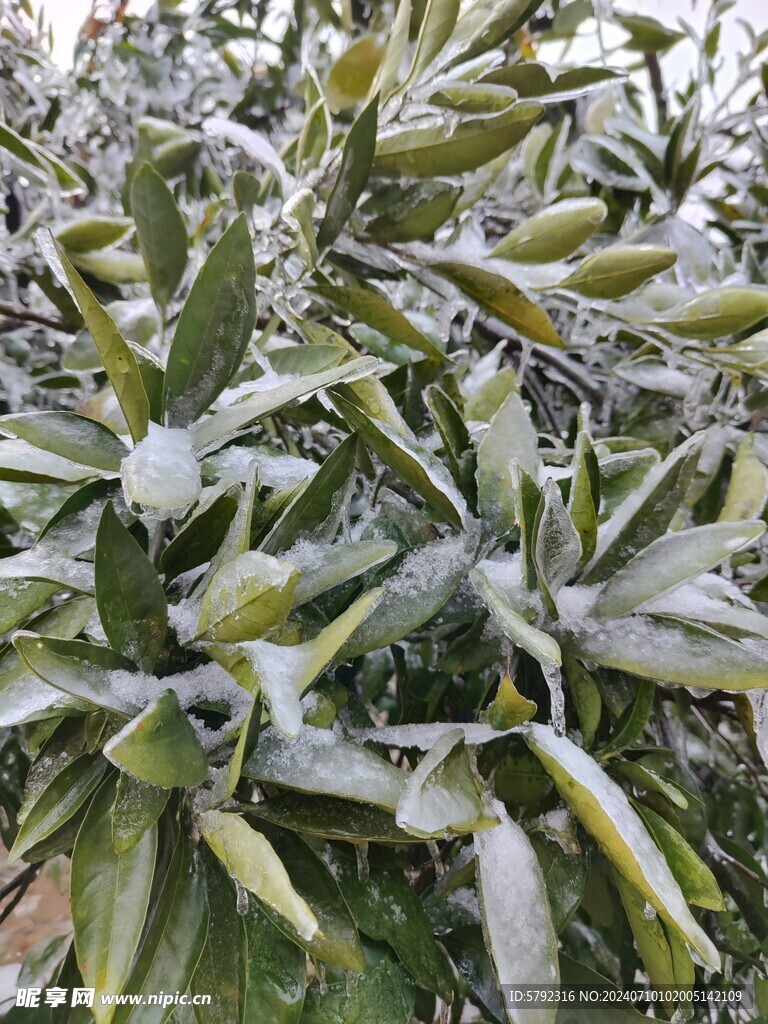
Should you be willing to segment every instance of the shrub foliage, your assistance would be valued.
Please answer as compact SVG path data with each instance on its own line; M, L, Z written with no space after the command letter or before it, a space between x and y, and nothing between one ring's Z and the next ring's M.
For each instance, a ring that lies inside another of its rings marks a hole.
M160 0L147 16L89 23L70 73L55 69L23 2L0 4L0 158L6 207L0 293L4 358L0 452L0 694L0 830L13 862L70 857L73 936L33 951L27 968L53 984L96 988L95 1023L408 1024L412 1021L589 1021L591 1010L505 1008L498 984L573 982L678 986L724 977L752 985L765 1009L767 732L763 695L768 684L768 586L761 544L768 484L768 445L763 432L768 336L765 52L768 39L747 31L734 97L718 96L719 25L730 3L713 4L702 39L638 14L594 15L590 0L541 6L538 0L256 3L210 0L195 6ZM210 1007L101 1006L100 994L212 993ZM746 1018L684 999L656 1004L656 1017L719 1022ZM697 50L690 77L666 92L659 57L675 47ZM629 1006L610 1017L627 1024L643 1015ZM45 1020L82 1021L64 1006Z

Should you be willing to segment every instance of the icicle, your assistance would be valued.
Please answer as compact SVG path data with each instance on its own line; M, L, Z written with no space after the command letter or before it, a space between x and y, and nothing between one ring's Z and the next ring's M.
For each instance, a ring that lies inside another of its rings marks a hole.
M314 962L316 975L318 983L319 992L321 996L325 996L328 991L328 985L326 979L326 970L325 965L322 961L316 960Z
M532 350L532 343L526 339L522 339L519 363L516 372L518 388L522 386L526 369Z
M245 916L249 910L249 897L248 890L235 878L236 894L237 892L236 903L236 907L237 913L241 916Z
M347 997L351 998L354 996L358 986L359 974L353 971L347 970L345 973L345 988Z
M551 703L551 720L556 734L562 737L565 733L565 702L560 669L556 665L542 664L542 668L549 691Z
M450 1024L451 1020L451 1007L441 1000L440 1007L439 1024Z
M647 920L651 921L656 919L657 915L657 911L650 903L646 901L644 909L644 915Z
M368 859L368 852L369 846L368 842L355 844L355 850L356 854L358 878L361 883L366 884L370 876L370 871Z

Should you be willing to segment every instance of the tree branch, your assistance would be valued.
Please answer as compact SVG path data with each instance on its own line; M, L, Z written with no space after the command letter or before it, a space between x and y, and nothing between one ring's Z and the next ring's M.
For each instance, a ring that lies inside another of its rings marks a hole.
M0 315L17 321L33 323L66 333L74 333L72 329L61 320L41 314L36 313L22 306L17 306L12 304L0 302Z

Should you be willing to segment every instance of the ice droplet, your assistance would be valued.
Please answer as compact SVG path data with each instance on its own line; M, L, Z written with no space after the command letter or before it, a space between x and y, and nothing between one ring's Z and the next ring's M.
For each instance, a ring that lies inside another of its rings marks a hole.
M241 916L245 916L249 910L249 897L248 890L236 879L234 879L236 888L236 907L237 913Z
M644 909L644 915L647 920L651 921L656 919L657 915L657 911L650 903L646 901Z
M560 669L555 665L542 664L541 666L549 690L551 703L551 714L552 724L557 735L562 737L565 733L565 700Z

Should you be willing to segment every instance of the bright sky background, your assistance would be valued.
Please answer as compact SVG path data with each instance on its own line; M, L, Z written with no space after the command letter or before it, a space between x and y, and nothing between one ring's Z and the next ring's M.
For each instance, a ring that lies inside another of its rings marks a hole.
M34 6L44 8L48 22L52 24L54 32L54 55L58 63L65 68L69 63L79 28L91 10L91 0L33 0ZM768 29L768 0L737 0L733 9L724 16L720 54L725 57L728 70L732 72L736 65L735 54L743 46L744 36L743 30L738 24L739 19L751 24L757 33ZM678 17L683 17L696 26L703 25L710 0L617 0L616 7L629 12L653 15L668 25L675 26ZM673 82L689 69L693 54L692 47L684 42L664 59L665 76L668 83ZM129 9L132 13L142 14L151 6L152 0L130 0ZM575 62L593 59L594 54L578 53L572 50L568 58Z

